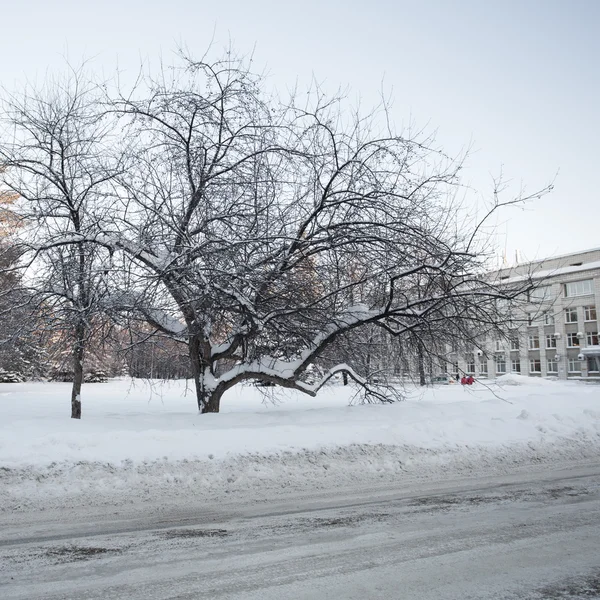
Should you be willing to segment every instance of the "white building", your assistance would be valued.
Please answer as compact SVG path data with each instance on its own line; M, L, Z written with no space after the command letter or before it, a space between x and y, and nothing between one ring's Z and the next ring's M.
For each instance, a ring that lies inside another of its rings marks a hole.
M486 352L478 351L455 357L454 364L455 371L471 373L478 377L491 377L512 372L533 376L554 376L561 379L574 378L600 378L600 353L598 315L600 308L600 248L577 253L545 259L500 270L497 274L501 281L514 282L531 276L539 282L539 287L533 291L523 312L516 316L505 338L486 341Z

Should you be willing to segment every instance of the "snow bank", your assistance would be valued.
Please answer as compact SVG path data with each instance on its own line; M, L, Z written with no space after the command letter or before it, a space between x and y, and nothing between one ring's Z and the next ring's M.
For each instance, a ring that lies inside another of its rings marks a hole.
M552 385L557 382L540 377L529 377L514 373L499 376L496 381L496 383L501 386L508 385L525 385L531 387Z
M193 395L183 382L156 384L122 381L84 386L82 422L69 419L69 384L0 384L0 511L86 504L120 504L180 497L199 497L215 502L229 494L244 493L246 497L272 496L284 489L314 489L371 482L392 481L406 477L428 478L480 470L505 471L519 464L595 457L600 449L600 386L571 382L553 382L510 376L500 384L412 389L406 402L390 405L348 406L352 391L339 385L326 388L315 399L289 391L278 391L267 404L258 389L252 386L234 388L223 399L223 412L218 415L197 415ZM521 384L503 387L510 380Z

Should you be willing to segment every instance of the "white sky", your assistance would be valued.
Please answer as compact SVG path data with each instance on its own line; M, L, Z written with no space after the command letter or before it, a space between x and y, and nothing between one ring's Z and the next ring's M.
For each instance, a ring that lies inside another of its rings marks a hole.
M120 67L133 74L141 56L153 60L161 53L167 57L179 42L195 54L203 53L213 37L218 48L231 40L240 53L254 52L256 66L266 67L273 83L279 87L306 83L314 76L328 87L348 86L366 105L374 102L383 80L385 89L393 89L395 122L399 125L410 120L437 131L437 140L450 154L472 144L466 179L486 194L491 190L491 176L502 170L517 189L523 182L530 191L544 186L558 173L555 192L521 210L507 212L499 225L500 243L511 260L517 248L529 259L600 246L600 198L597 175L600 156L600 0L369 0L305 0L302 4L273 0L227 0L223 3L201 0L30 0L3 4L0 43L0 82L9 89L25 79L42 79L46 71L62 67L65 54L74 63L93 56L95 67L111 74L118 60Z

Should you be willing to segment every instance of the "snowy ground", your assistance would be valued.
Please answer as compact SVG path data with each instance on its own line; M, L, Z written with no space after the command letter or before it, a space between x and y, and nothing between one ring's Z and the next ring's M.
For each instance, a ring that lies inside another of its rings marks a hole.
M69 384L47 383L0 384L0 511L23 511L74 506L130 505L141 502L164 502L183 497L209 502L242 494L249 500L291 492L348 487L359 481L362 485L404 480L425 480L472 474L497 474L538 463L562 463L597 458L600 448L600 386L578 382L554 382L506 376L501 384L441 387L409 390L407 401L391 405L347 405L352 391L339 385L324 389L316 399L284 391L276 393L277 404L266 402L254 386L238 387L223 398L221 415L197 415L192 392L181 381L168 384L122 381L84 386L82 421L69 419Z

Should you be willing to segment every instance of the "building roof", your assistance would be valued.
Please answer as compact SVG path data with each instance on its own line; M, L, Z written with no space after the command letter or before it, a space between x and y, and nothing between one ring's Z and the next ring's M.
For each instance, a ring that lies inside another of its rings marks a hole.
M547 261L552 260L557 260L575 257L580 255L597 252L600 252L600 247L596 247L598 248L594 248L558 255L548 256L541 259L538 259L521 263L518 263L519 266L530 265Z
M527 280L528 278L537 279L546 279L552 277L591 270L600 269L600 261L594 261L589 263L584 263L581 265L568 266L529 272L525 274L512 276L502 280L503 283L509 284L516 283ZM500 270L497 274L501 274Z
M595 248L574 253L561 255L524 263L517 264L510 267L506 267L494 270L493 274L507 283L515 283L530 278L541 279L596 269L600 268L600 248Z

